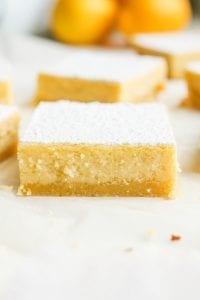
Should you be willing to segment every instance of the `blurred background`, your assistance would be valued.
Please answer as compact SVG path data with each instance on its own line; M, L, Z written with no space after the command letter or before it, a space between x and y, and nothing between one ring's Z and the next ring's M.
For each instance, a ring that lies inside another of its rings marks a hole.
M200 17L200 0L106 0L0 0L0 21L1 31L6 32L15 32L35 34L49 37L65 43L76 44L96 44L109 39L114 34L119 33L123 36L131 35L142 32L154 32L175 31L194 26L198 28Z

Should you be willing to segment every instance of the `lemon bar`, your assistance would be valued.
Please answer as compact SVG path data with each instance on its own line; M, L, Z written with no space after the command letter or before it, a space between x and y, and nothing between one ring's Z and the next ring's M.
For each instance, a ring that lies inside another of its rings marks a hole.
M152 101L159 91L163 89L167 72L165 59L160 58L139 56L129 51L92 51L86 50L69 56L66 61L61 64L40 73L38 77L38 82L37 89L33 104L37 104L41 101L52 101L62 99L73 100L87 102L95 101L110 102L117 102L121 101L132 102L137 102Z
M176 172L176 149L174 139L165 109L161 104L145 104L137 105L125 103L107 104L94 102L90 104L66 101L60 101L52 103L43 102L37 107L27 130L20 140L18 154L20 177L19 195L54 195L61 196L65 195L88 196L156 196L171 197L174 191Z
M200 109L200 61L195 61L197 62L192 62L187 65L185 69L185 77L187 85L188 90L188 94L187 98L184 102L184 106L193 108Z
M184 68L187 63L192 60L200 59L200 34L192 32L183 32L179 33L175 33L155 34L140 34L133 36L130 40L130 42L136 50L138 50L141 54L145 54L159 56L165 58L168 64L169 74L168 74L170 78L178 78L183 77L184 72Z
M18 139L18 132L19 118L19 114L16 108L11 106L0 104L0 160L1 160L16 152L16 150Z
M9 104L12 102L13 98L10 80L11 67L9 63L6 59L0 58L0 103L5 104Z

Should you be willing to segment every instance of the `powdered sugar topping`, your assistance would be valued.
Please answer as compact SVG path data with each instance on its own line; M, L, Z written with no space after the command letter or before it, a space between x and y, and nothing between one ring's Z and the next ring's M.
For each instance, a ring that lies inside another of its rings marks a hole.
M180 32L182 33L149 34L139 34L132 38L133 42L134 43L139 46L145 47L145 48L159 51L164 53L175 54L200 53L200 33L190 32Z
M29 126L26 132L21 138L21 142L33 143L56 144L64 143L71 144L98 144L113 145L117 144L144 145L173 144L175 143L172 131L169 122L166 111L163 105L159 104L145 104L137 105L125 103L113 104L106 104L94 102L89 104L83 103L63 101L59 101L53 103L43 102L36 108Z
M55 66L42 71L42 73L52 74L53 75L74 78L94 80L99 80L113 82L122 82L130 80L149 73L153 71L157 68L165 63L163 59L149 56L141 56L137 55L130 51L124 50L96 50L86 50L78 51L68 57L63 61Z

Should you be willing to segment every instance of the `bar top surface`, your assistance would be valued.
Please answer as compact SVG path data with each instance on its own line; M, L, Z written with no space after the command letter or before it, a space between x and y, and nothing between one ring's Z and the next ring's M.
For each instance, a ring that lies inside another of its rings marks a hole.
M70 55L67 59L51 67L41 71L43 73L58 76L70 78L76 78L80 79L93 80L113 82L125 82L139 77L147 74L155 70L159 67L165 65L165 62L162 58L150 56L140 56L131 51L123 50L96 50L83 50Z
M21 142L28 143L53 144L78 144L123 145L174 145L175 143L168 117L165 107L161 104L141 104L137 105L124 103L112 104L105 104L97 102L87 103L72 102L61 100L53 103L45 102L41 102L34 112L28 128L25 133L21 138Z
M156 50L162 52L172 54L185 54L193 52L195 53L198 52L200 53L200 35L199 33L187 32L181 33L183 32L179 33L172 33L158 34L160 33L154 34L139 34L133 37L132 39L135 44L139 46L145 47L148 49Z

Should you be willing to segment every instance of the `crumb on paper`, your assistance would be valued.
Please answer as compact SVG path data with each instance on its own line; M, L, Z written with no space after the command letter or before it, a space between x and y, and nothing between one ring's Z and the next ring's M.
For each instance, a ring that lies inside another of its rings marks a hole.
M172 234L170 238L170 239L172 242L181 240L181 236Z
M129 253L133 251L133 247L128 247L123 250L128 253Z
M0 185L0 190L5 191L12 191L13 190L13 186L5 185Z

